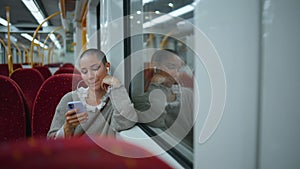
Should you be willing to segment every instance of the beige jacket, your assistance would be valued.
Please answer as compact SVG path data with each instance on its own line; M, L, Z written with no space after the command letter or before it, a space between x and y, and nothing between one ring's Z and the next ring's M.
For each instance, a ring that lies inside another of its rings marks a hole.
M132 104L128 96L126 89L122 85L121 87L112 89L106 104L102 109L100 105L94 106L88 105L85 100L87 96L87 89L81 88L74 91L70 92L63 96L56 109L54 117L52 121L50 129L47 135L48 138L55 138L64 137L63 126L66 120L65 118L65 114L68 110L67 103L71 101L82 101L87 111L89 120L79 125L74 128L74 136L79 136L84 134L91 135L104 135L115 136L116 132L128 129L135 125L137 120L137 116Z

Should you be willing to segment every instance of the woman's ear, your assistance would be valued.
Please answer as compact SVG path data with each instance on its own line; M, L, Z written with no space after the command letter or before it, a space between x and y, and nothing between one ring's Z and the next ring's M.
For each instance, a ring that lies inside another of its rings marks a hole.
M108 62L104 65L106 66L107 74L109 74L110 68L110 63Z

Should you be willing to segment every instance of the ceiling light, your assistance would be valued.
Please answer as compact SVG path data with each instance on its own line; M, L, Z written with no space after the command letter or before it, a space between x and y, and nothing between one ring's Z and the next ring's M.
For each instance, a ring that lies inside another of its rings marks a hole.
M174 7L173 3L168 3L168 6L172 8Z
M172 19L172 18L171 16L166 14L167 15L163 15L154 19L143 24L143 28L148 28L160 23L162 23Z
M61 46L59 42L57 41L54 43L58 49L61 49Z
M141 14L141 11L138 11L135 13L140 14Z
M31 13L40 25L45 19L44 16L41 11L40 9L34 0L22 0L22 1L25 5L27 8ZM45 27L48 26L48 23L46 22L41 26Z
M48 49L48 46L43 44L44 43L39 42L39 43L42 48Z
M41 24L44 20L44 19L43 15L39 12L32 12L32 15L35 17L39 24ZM44 26L48 26L47 22L42 25Z
M155 0L142 0L143 5L147 3L149 3Z
M32 36L28 35L30 34L25 33L21 33L21 36L29 40L30 41L32 41Z
M33 39L33 37L30 35L26 33L21 33L21 36L29 40L30 41L32 41ZM38 44L42 47L44 48L48 48L49 47L45 45L36 39L34 39L34 44L35 43Z
M3 26L8 26L8 22L4 19L0 17L0 24L5 25Z
M38 12L39 10L35 3L31 0L22 0L22 1L28 9L32 12Z
M181 15L185 14L194 10L194 6L190 4L188 5L187 5L183 7L173 11L169 13L156 18L143 24L143 28L148 28L154 26L154 25L162 23L172 19L172 18L181 16Z
M58 49L61 49L61 46L55 35L52 33L51 35L50 33L50 38L55 45Z
M176 17L177 17L186 13L190 12L194 10L194 6L192 5L187 5L183 7L169 13L169 15Z
M156 14L160 14L160 11L156 10L155 12Z

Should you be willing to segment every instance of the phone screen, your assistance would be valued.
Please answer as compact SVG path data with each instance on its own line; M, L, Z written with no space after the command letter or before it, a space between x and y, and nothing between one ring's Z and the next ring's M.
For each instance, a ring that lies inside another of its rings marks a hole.
M77 112L75 113L79 113L86 112L86 110L84 106L81 101L71 101L73 102L68 102L68 106L69 110L73 109L77 109Z

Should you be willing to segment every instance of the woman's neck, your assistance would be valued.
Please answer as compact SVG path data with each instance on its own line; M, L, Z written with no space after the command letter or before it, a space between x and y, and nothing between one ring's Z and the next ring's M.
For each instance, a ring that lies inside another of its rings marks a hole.
M88 93L88 97L87 95L86 102L90 105L95 106L100 104L101 100L101 99L105 94L106 92L103 90L89 90Z

